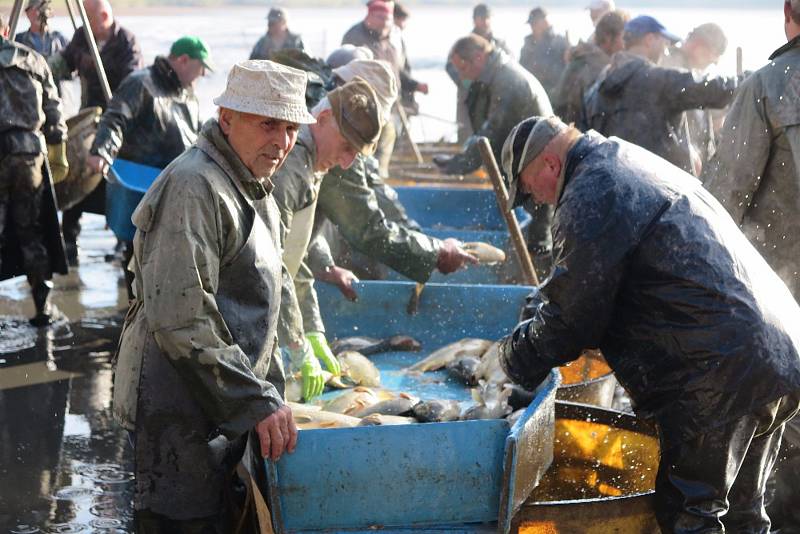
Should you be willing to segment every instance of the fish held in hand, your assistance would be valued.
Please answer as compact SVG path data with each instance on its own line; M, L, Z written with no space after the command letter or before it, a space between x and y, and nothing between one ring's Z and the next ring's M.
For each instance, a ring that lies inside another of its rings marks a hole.
M345 351L337 354L337 359L339 360L343 376L348 378L358 385L368 387L378 387L380 384L380 373L377 367L367 358L361 353L354 351Z
M487 264L487 265L505 262L506 260L506 255L504 251L484 242L467 242L462 245L463 250L477 259L480 264Z
M407 368L407 371L416 372L424 372L433 371L444 368L450 363L457 359L469 356L480 358L493 343L489 340L473 338L465 338L461 340L443 347L433 352L426 358Z

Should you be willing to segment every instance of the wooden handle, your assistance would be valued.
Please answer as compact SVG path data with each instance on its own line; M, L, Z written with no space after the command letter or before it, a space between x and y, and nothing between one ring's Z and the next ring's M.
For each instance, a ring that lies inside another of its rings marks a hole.
M514 248L525 279L528 285L538 286L539 282L529 252L527 248L513 210L508 210L509 202L508 194L498 166L493 154L489 140L482 136L478 141L478 145L484 164L492 183L500 209L504 217L509 230Z
M8 38L9 41L14 41L16 33L16 30L22 9L24 0L15 0L12 9L10 16L8 20L9 31Z

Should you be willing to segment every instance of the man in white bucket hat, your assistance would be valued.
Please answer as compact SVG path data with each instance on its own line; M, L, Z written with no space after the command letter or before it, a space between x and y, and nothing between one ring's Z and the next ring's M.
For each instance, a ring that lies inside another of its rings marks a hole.
M232 532L228 494L235 465L255 465L257 452L275 460L294 449L298 435L289 409L283 402L284 375L277 345L277 323L284 281L290 282L281 261L280 218L270 178L282 164L296 142L300 125L316 122L305 108L306 73L267 61L244 61L232 67L225 92L213 101L219 106L218 118L205 122L197 142L168 166L146 194L132 218L137 228L132 265L135 295L123 329L115 372L114 408L117 418L131 433L135 451L136 477L135 506L138 532Z

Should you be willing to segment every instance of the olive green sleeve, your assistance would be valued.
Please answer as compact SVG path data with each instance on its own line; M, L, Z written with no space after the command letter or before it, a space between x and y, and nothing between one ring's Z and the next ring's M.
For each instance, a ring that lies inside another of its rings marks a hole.
M325 332L325 328L321 316L317 294L314 285L314 278L312 273L307 264L303 262L294 281L295 289L302 317L302 323L305 332Z
M378 205L375 193L367 184L364 160L360 158L347 171L338 167L328 172L322 182L318 202L318 209L334 224L351 247L387 265L401 274L417 282L426 282L436 267L441 242L420 232L410 230L388 220Z

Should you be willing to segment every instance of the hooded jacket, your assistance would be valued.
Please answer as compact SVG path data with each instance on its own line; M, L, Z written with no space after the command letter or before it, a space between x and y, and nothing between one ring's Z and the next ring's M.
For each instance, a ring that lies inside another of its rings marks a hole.
M736 84L735 77L700 77L687 70L673 69L658 67L647 59L623 50L613 56L611 64L587 93L585 99L587 126L606 136L616 136L639 145L664 158L687 172L693 172L694 168L690 135L685 111L700 108L722 108L732 100Z
M566 156L563 191L556 207L553 228L556 254L554 272L532 301L533 319L519 324L512 337L513 350L501 359L509 376L532 390L551 368L576 359L584 348L599 348L634 401L638 415L655 418L668 442L684 441L743 416L772 401L800 389L800 309L785 286L718 203L697 180L649 152L619 139L605 139L592 131L580 138Z
M561 118L563 122L579 124L585 121L583 100L585 92L596 82L601 72L610 63L611 57L594 43L582 43L571 49L570 60L563 72L553 92L552 100L555 114Z

